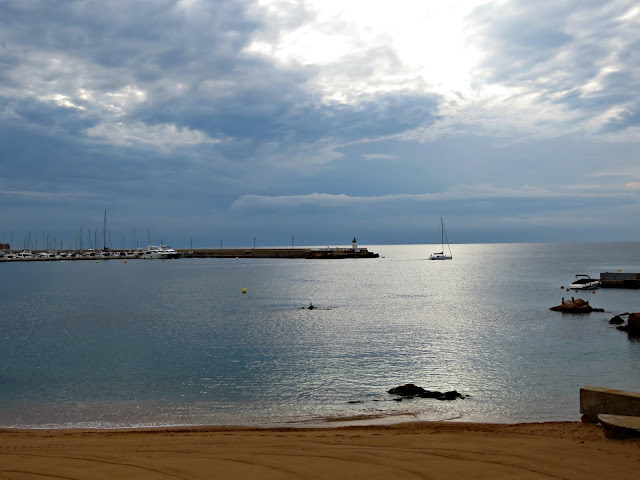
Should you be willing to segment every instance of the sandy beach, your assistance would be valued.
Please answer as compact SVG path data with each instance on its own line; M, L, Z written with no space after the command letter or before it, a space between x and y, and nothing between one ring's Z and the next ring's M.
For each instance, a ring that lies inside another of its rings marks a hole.
M0 430L0 478L13 479L54 478L219 479L416 479L474 478L481 479L517 478L522 479L556 478L569 479L633 478L640 468L640 439L613 440L605 438L601 429L594 425L575 422L516 424L410 423L388 426L366 426L306 429L211 427L132 430Z

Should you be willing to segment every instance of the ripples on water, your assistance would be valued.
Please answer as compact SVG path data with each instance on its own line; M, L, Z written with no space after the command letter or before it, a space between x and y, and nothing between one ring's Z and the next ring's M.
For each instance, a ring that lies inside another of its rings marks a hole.
M590 384L640 391L640 346L607 322L616 313L640 310L640 291L605 289L577 294L560 289L581 272L597 277L603 271L640 271L640 244L547 244L455 245L453 261L427 261L430 246L370 246L383 258L348 260L205 259L104 261L33 262L0 264L6 282L2 290L0 397L0 426L113 426L201 424L268 424L313 421L326 417L411 414L411 418L433 420L452 418L473 421L577 420L579 387ZM430 399L394 402L385 390L409 382L434 390L457 390L471 397L449 403ZM570 295L583 297L607 311L577 317L547 310ZM307 310L310 301L319 309Z

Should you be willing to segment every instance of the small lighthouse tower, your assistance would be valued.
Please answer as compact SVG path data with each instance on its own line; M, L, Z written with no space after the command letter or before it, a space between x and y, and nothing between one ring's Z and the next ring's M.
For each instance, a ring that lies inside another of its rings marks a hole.
M353 252L357 252L358 250L357 241L356 237L354 237L352 243L352 249L351 249Z

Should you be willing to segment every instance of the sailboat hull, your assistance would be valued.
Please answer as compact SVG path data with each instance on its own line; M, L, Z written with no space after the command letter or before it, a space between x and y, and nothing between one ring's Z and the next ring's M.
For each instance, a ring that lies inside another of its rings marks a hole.
M430 255L429 260L451 260L452 258L452 256L445 255L440 253L435 253Z

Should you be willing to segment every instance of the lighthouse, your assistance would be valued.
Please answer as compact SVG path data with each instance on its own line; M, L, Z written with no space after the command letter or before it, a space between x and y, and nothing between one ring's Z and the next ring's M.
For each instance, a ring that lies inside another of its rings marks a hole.
M351 251L355 252L359 251L358 248L357 244L357 240L356 237L354 237L352 243L352 247Z

